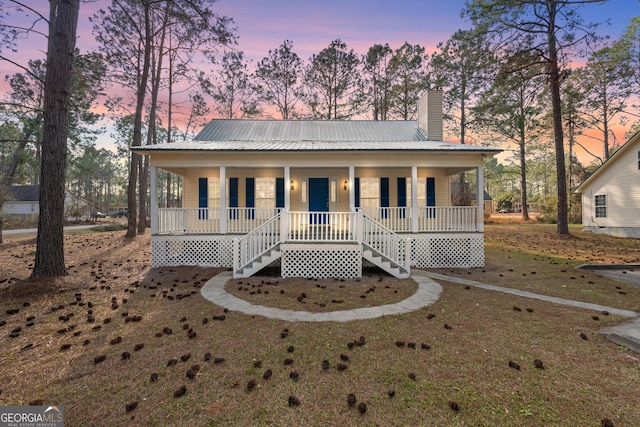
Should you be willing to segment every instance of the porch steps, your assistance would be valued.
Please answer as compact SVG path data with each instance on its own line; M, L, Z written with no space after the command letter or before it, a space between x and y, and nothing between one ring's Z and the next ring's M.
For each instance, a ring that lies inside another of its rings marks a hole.
M368 247L363 250L362 254L363 258L395 277L400 279L409 278L411 274L404 268L400 265L394 262L387 257Z
M277 246L267 251L260 256L244 267L239 271L234 271L233 276L235 278L246 278L250 277L273 262L281 258L280 246L278 244Z

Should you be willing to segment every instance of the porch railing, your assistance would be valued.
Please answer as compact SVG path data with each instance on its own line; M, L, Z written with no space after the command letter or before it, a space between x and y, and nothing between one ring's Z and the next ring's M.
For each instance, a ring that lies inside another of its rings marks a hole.
M163 234L179 233L184 234L215 234L219 233L242 234L248 233L270 220L281 210L277 208L227 208L223 219L219 208L158 208L158 233ZM414 209L409 207L360 208L358 210L396 233L427 232L478 232L477 217L477 208L473 206L437 206L435 207L417 207L415 222L413 217ZM352 240L356 221L353 212L289 212L286 216L288 222L283 231L288 239L297 240L315 240Z
M158 208L158 229L160 233L210 234L223 232L222 221L219 208ZM232 208L226 208L226 215L225 220L227 233L245 234L257 228L274 217L281 210L277 208Z
M474 206L436 206L432 207L417 207L417 232L472 232L477 231L477 226L476 222L477 214L477 208ZM414 210L410 207L383 207L371 208L359 208L363 213L391 230L395 232L413 232L413 214Z
M288 226L285 235L285 240L306 241L346 241L355 239L355 230L352 229L356 223L355 218L356 212L288 212Z

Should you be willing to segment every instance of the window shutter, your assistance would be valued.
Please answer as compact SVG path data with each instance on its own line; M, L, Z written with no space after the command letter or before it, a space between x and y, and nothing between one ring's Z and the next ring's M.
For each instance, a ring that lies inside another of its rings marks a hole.
M397 206L400 208L404 208L407 206L406 181L406 177L397 177L397 191L398 197ZM399 218L406 218L406 209L399 209Z
M435 178L431 177L426 177L426 203L427 207L436 206L435 182ZM435 218L436 214L435 209L428 209L428 213L429 218Z
M389 208L389 177L380 177L380 208ZM388 209L382 209L381 212L381 218L388 218Z
M284 178L280 177L276 177L276 189L275 187L276 194L276 208L283 208L285 207L284 200L284 195L285 191L284 184Z
M198 179L198 208L208 208L208 178L202 178L202 177ZM208 209L198 209L198 219L208 219Z
M355 208L359 208L360 206L360 181L358 177L354 178L354 186L355 186L354 190Z
M238 183L238 177L233 178L229 178L229 208L233 208L229 210L229 219L237 219L238 215L237 214L237 209L232 209L239 207L238 203L239 199Z
M246 178L245 201L246 201L245 206L248 208L255 208L255 178ZM255 215L254 210L247 210L247 219L254 219Z

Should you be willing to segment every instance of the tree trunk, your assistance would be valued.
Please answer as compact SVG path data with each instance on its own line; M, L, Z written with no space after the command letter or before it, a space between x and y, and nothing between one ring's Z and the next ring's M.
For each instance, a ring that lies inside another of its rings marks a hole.
M523 221L528 221L529 219L528 205L527 186L527 181L525 149L525 138L524 129L521 129L519 148L520 159L521 177L521 198L522 208L521 212Z
M132 152L130 163L128 184L127 193L127 202L128 216L127 214L128 226L125 237L136 237L137 211L136 194L139 165L141 161L141 155Z
M557 181L557 196L558 200L557 213L557 234L569 234L568 223L568 205L566 171L562 120L558 55L556 42L555 23L555 19L557 8L557 4L553 2L548 3L549 11L549 23L547 36L549 49L549 80L551 96L553 117Z
M151 32L149 4L148 1L143 1L145 20L145 36L143 57L140 79L137 90L136 109L135 113L132 146L141 146L142 138L142 117L149 73L151 53ZM127 193L128 201L128 225L125 237L135 237L137 234L137 217L136 188L138 171L141 169L141 156L132 152Z
M42 156L39 203L40 209L35 260L32 277L53 277L67 274L64 259L64 235L63 237L66 163L72 71L76 39L76 34L79 11L79 0L50 0L50 12L48 45L44 97L44 119L42 149Z

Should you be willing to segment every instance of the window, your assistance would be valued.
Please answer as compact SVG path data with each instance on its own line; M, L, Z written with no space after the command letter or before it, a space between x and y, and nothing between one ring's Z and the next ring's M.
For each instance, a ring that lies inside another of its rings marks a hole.
M607 216L607 202L606 195L595 195L595 217L598 218L606 218Z
M427 189L426 182L424 178L419 178L417 182L417 206L422 207L426 206L426 201ZM412 204L411 196L412 198L411 180L409 177L406 181L407 185L407 199L406 203L407 207L412 206L411 202Z
M276 182L275 178L255 178L255 208L276 208Z
M208 206L214 209L219 208L220 204L220 178L208 178Z
M360 207L366 208L367 207L380 207L380 182L379 178L367 178L363 177L359 179L360 183Z

